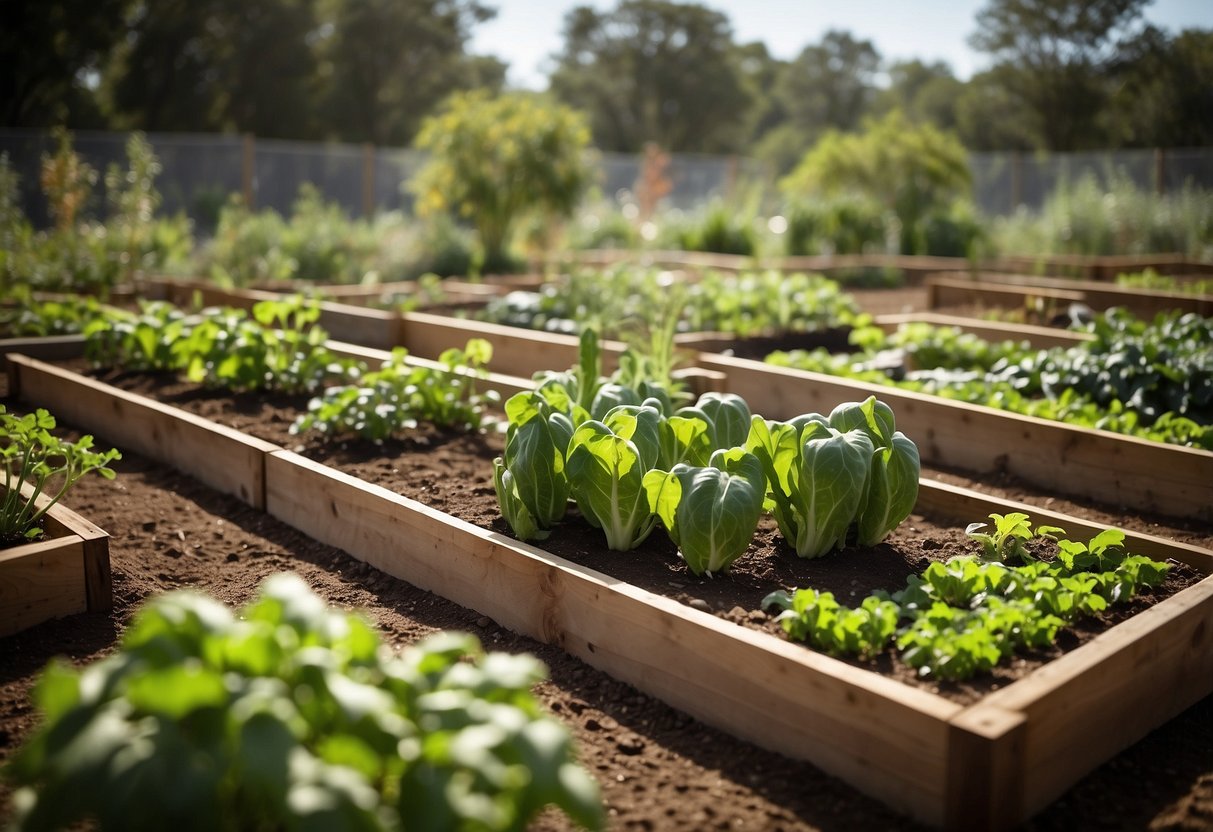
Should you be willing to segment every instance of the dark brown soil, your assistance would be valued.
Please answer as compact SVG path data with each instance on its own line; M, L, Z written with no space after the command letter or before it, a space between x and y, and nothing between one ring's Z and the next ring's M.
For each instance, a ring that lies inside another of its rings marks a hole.
M602 785L615 829L911 829L912 824L806 763L792 761L727 737L551 648L507 632L477 614L387 577L179 474L128 453L115 485L93 477L81 483L69 503L111 533L116 609L111 616L90 614L52 622L0 641L0 762L28 734L36 720L28 699L36 670L57 653L80 663L109 651L137 605L154 594L181 586L199 587L234 605L247 601L263 577L287 569L297 571L330 602L362 610L382 628L391 644L405 644L435 629L456 628L475 631L490 649L534 651L552 668L552 679L538 691L549 708L569 724L578 738L581 758ZM1213 828L1213 699L1207 699L1093 773L1029 826L1035 829L1114 828ZM487 479L455 476L440 462L404 475L398 459L463 455L484 462L500 446L497 437L462 437L430 431L388 449L350 442L329 453L331 463L393 487L406 483L427 502L448 511L465 496L482 497ZM318 446L283 433L287 424L280 402L269 407L270 419L262 420L262 404L251 396L229 403L182 388L175 403L194 409L210 405L244 429L253 423L272 426L265 437L318 456ZM749 573L694 584L668 546L652 539L636 557L652 556L671 591L689 600L729 581L729 592L751 592ZM907 549L917 541L921 554L901 556L899 565L879 546L875 556L893 561L895 573L963 543L916 519L907 525ZM846 552L814 563L835 565L834 584L843 593L868 591L860 570L842 568L855 558ZM559 817L545 816L536 829L565 828ZM494 505L472 522L499 523ZM775 572L793 567L767 562L754 573Z

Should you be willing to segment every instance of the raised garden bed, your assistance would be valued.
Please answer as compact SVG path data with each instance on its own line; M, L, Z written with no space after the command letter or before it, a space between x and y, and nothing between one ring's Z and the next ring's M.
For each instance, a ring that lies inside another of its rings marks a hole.
M1070 303L1081 303L1097 311L1122 306L1140 317L1151 317L1159 312L1177 310L1213 316L1213 297L1180 292L1161 292L1121 287L1100 282L982 273L975 278L964 276L934 275L927 278L928 306L932 309L944 309L952 307L971 307L1004 309L1047 305L1057 312L1064 312Z
M724 388L745 398L753 410L771 418L786 419L805 412L828 412L837 404L876 395L894 407L900 428L915 438L924 462L981 473L1005 471L1055 493L1095 499L1112 505L1129 506L1171 516L1213 521L1210 486L1213 481L1213 452L1145 440L943 399L938 397L741 359L703 353L698 358L699 367L725 375Z
M1149 255L1116 255L1106 256L1084 255L1004 255L983 263L981 268L986 271L1044 275L1110 282L1123 273L1138 272L1150 269L1165 275L1206 274L1213 273L1213 263L1194 260L1182 254L1153 254Z
M88 611L103 612L112 608L112 591L109 558L109 536L101 529L60 503L52 506L42 519L44 539L0 550L0 638L48 620ZM26 487L23 492L27 497L33 491Z
M452 518L287 452L271 451L263 456L268 510L371 561L403 572L408 579L470 596L467 603L612 671L716 724L726 723L768 745L806 756L922 820L965 828L1009 824L1036 810L1110 752L1140 736L1150 726L1203 695L1213 676L1213 654L1202 641L1211 625L1213 585L1208 578L1005 688L1003 698L967 707L735 625ZM923 483L927 501L952 505L969 520L984 508L1007 510L1001 502ZM16 359L23 397L39 401L41 380L64 373ZM1101 724L1112 726L1098 743L1088 742L1082 722L1064 716L1075 701L1083 701ZM1174 547L1205 573L1213 570L1213 553L1190 547ZM1036 516L1080 533L1081 523L1033 509ZM1064 762L1050 770L1045 761L1072 742ZM69 395L81 398L105 393L87 384ZM110 410L103 405L81 411L88 418L104 418ZM1118 672L1120 665L1142 660L1132 673Z

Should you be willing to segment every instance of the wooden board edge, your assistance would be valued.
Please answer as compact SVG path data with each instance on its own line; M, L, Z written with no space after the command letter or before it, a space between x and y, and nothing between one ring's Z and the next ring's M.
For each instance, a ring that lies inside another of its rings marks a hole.
M83 544L83 565L88 611L107 612L113 608L112 580L109 551L109 534L87 519L60 502L53 505L45 515L48 531L60 535L74 535L80 538ZM49 501L50 496L42 495L38 502L42 505ZM27 495L33 491L29 484L22 492Z
M861 788L927 821L940 823L947 723L962 707L940 697L698 611L452 517L284 450L268 459L270 514L395 576L487 615L510 629L549 642L711 724L765 746L808 759L847 778ZM796 748L788 733L841 730L864 740L852 748ZM792 710L798 718L770 727L787 714L769 717L769 725L758 724L740 688ZM688 646L678 667L644 658ZM922 757L897 779L901 763L888 755L898 752ZM781 680L756 693L750 679ZM845 702L852 710L842 715L829 709L832 701ZM886 738L872 733L872 723L884 725L893 735ZM362 546L391 548L389 556L358 549ZM927 775L938 768L938 783ZM427 551L425 540L437 541Z
M12 355L9 366L19 373L21 398L46 407L49 397L54 399L52 410L62 420L94 433L119 438L118 444L136 452L156 457L216 489L233 495L256 508L263 509L265 498L264 457L279 447L180 409L111 386L61 368L19 355ZM191 454L181 443L168 443L166 437L174 433L193 437L207 445L208 453ZM148 428L142 431L129 423L133 414L147 422ZM227 449L222 453L210 453L215 449ZM105 406L89 407L103 401Z
M7 338L0 340L0 369L7 369L7 354L16 353L46 361L65 360L83 357L85 349L85 339L83 335L65 335L59 336Z
M982 703L967 708L950 721L949 729L944 828L951 830L988 830L992 832L1013 828L1022 816L1021 800L1024 760L1024 742L1027 720L1024 714Z
M31 584L43 595L16 609L10 608L0 613L0 638L17 633L51 619L86 611L88 607L86 578L83 568L85 540L71 534L11 548L0 552L0 582L6 583L19 579ZM66 578L58 588L44 578L38 565L49 562L62 565ZM35 569L35 577L13 578L31 569Z

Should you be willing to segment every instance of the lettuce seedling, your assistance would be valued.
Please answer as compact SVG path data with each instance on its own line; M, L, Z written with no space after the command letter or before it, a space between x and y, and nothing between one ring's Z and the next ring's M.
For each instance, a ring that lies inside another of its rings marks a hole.
M988 516L994 521L994 529L988 533L979 531L988 525L984 523L973 523L968 525L965 530L966 535L982 543L983 551L983 560L1007 563L1027 562L1033 559L1024 544L1039 536L1051 536L1064 532L1060 527L1041 525L1032 530L1028 515L1018 512L1013 512L1006 515L993 513Z
M571 491L582 514L590 524L604 530L609 548L620 551L631 550L647 538L658 519L650 508L643 480L648 472L658 467L661 451L661 427L663 418L656 401L650 400L640 407L620 406L610 411L603 421L591 420L580 425L573 433L567 456L567 473Z
M738 447L713 453L707 466L675 465L671 471L651 470L642 478L650 510L660 518L691 572L696 575L713 575L726 571L735 560L745 553L753 539L762 512L766 483L761 464L755 456Z

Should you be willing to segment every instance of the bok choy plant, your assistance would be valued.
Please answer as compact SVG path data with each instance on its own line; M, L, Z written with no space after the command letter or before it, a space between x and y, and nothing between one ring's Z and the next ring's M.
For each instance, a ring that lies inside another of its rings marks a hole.
M740 447L713 452L707 466L676 464L671 471L651 470L643 478L650 510L659 517L692 573L697 575L722 573L749 548L762 513L766 484L762 466L757 457Z
M543 539L555 523L564 517L570 496L570 487L565 468L565 457L574 429L569 417L556 409L538 392L529 391L515 394L504 405L509 422L504 456L494 459L494 483L503 516L520 540Z
M809 413L786 423L753 417L746 447L758 457L766 473L768 504L784 537L802 558L818 557L845 544L853 528L855 540L866 547L877 544L908 516L918 496L919 456L915 444L895 429L892 409L870 396L865 402L842 404L827 417Z
M633 549L647 538L657 519L650 507L643 481L646 474L658 466L662 445L662 414L657 400L649 400L639 407L623 405L612 409L602 421L589 420L577 427L570 442L567 457L567 471L571 492L582 514L590 524L604 531L609 549L620 551Z

